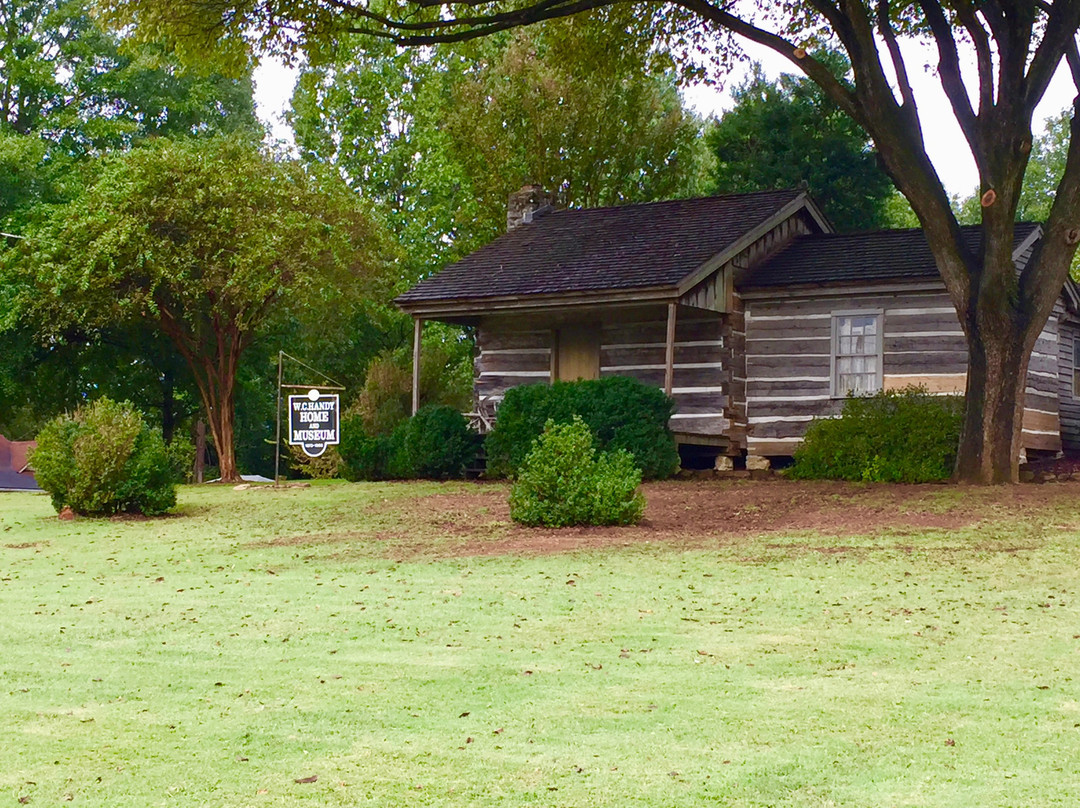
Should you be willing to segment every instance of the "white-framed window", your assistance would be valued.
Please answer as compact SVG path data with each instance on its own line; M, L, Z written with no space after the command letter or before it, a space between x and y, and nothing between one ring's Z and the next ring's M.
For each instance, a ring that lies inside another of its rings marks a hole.
M844 397L852 394L861 395L877 392L882 388L882 373L883 313L879 311L864 311L860 312L837 312L832 315L832 378L833 396Z

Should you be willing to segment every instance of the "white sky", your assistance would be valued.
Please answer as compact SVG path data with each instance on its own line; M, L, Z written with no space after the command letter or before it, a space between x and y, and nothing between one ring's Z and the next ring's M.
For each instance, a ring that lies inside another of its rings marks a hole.
M977 172L969 150L932 67L937 60L929 48L905 47L905 55L916 98L920 107L929 154L948 191L959 196L971 195L978 183ZM272 137L291 143L292 134L282 117L289 104L297 72L269 58L255 72L255 97L260 117L272 126ZM689 88L684 93L685 101L702 115L719 114L733 105L729 90L741 83L746 67L727 78L725 91L702 85ZM1076 91L1063 64L1051 84L1036 114L1035 133L1042 132L1044 119L1057 115L1071 103ZM767 48L745 42L745 50L751 58L761 63L771 78L782 72L793 72L786 60Z

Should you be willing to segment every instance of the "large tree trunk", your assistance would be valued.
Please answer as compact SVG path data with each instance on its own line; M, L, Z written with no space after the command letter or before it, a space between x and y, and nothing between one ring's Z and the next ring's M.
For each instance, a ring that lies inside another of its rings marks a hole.
M983 484L1018 482L1017 459L1020 449L1026 382L1026 373L1031 347L1025 347L1026 340L1013 328L984 329L969 335L968 369L964 418L954 475L956 482Z
M233 318L211 320L212 327L207 328L213 335L213 341L200 342L192 337L180 320L173 316L162 306L160 321L165 332L174 342L191 369L204 409L219 462L219 474L222 482L236 482L241 479L235 457L235 390L237 369L244 346L243 334Z

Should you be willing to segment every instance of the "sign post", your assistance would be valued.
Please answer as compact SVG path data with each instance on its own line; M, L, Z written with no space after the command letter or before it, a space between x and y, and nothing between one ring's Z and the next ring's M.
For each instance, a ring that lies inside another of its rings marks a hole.
M306 455L313 458L321 456L329 445L338 445L340 432L340 411L339 396L335 394L323 394L317 389L313 388L303 395L289 395L288 402L289 444L300 446Z
M329 446L340 444L340 401L338 393L327 393L322 391L341 391L346 389L339 385L309 385L283 384L283 360L287 358L314 372L328 381L333 380L283 351L279 351L278 370L277 415L275 449L275 488L280 482L281 418L282 389L306 390L306 393L289 395L287 399L288 417L287 444L301 447L302 451L310 457L320 457Z

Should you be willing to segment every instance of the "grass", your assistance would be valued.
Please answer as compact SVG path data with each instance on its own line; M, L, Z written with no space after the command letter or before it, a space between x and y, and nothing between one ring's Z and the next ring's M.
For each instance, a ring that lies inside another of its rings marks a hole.
M953 532L856 537L768 535L691 551L657 543L563 555L456 558L446 551L394 560L396 542L453 549L446 530L414 519L416 497L464 486L357 484L270 491L182 489L179 516L149 521L56 520L44 496L0 494L0 738L0 803L165 806L906 806L1073 806L1080 788L1080 605L1077 601L1079 506L1069 502ZM932 507L948 509L950 495L934 492Z

